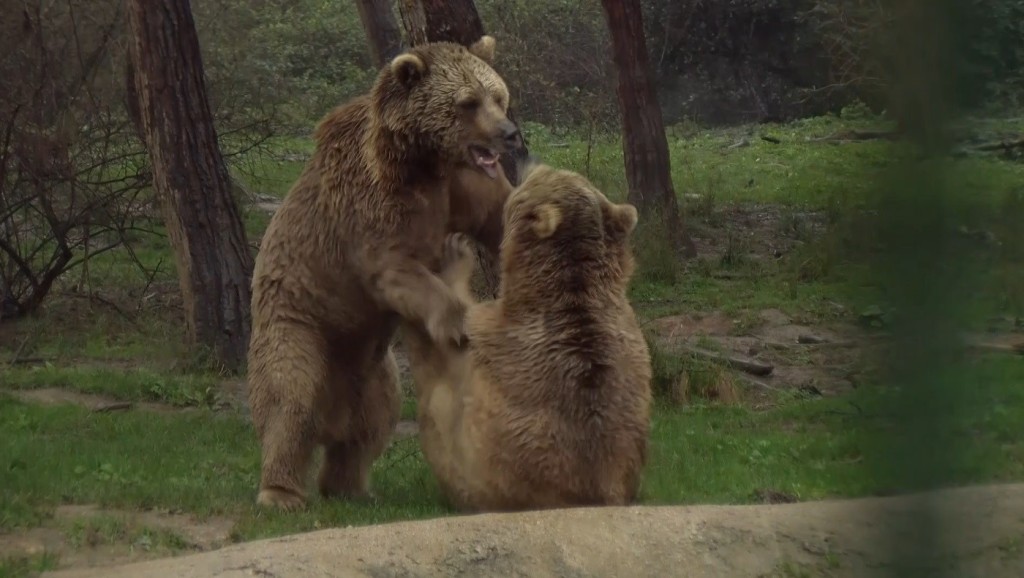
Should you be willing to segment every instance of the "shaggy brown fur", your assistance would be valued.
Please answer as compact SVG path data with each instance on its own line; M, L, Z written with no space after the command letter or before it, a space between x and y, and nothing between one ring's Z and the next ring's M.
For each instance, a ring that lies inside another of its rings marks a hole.
M506 203L500 298L471 306L467 315L468 349L433 340L417 326L403 325L417 396L422 448L446 495L460 510L512 510L591 505L622 505L635 500L648 445L651 367L648 349L625 293L635 265L628 242L637 221L637 211L630 205L612 203L580 175L543 166L531 169ZM455 234L446 241L442 278L465 301L471 301L468 282L474 263L465 238Z
M502 218L504 204L513 189L500 164L496 168L498 178L491 178L474 166L462 165L455 170L451 178L450 213L449 230L466 233L478 241L493 254L497 255L502 238L503 226Z
M507 184L497 168L497 152L522 145L518 131L506 116L509 91L490 65L495 41L486 36L470 48L444 43L419 46L397 57L381 71L371 92L331 111L317 127L315 153L270 223L255 264L252 305L253 327L249 353L249 397L253 421L263 449L258 503L291 510L305 504L305 478L314 446L326 448L318 485L322 496L368 496L370 466L386 446L399 416L399 393L390 341L401 318L415 324L440 343L459 343L464 337L465 306L436 275L444 237L451 230L466 230L485 238L496 233L482 232L504 198L498 193L495 208L464 198L455 203L456 221L451 223L450 194L471 194L462 183L468 170L481 171L500 192Z

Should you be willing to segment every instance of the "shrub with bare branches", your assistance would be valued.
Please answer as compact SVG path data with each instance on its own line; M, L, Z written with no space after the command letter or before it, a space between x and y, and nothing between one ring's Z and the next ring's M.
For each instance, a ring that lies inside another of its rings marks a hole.
M37 310L60 278L77 268L82 274L76 285L88 284L88 262L99 254L120 248L137 264L129 238L144 234L159 234L160 223L151 194L148 159L131 116L125 74L124 17L119 0L25 0L4 7L0 24L0 152L0 320L24 316ZM256 101L239 104L227 96L241 92L228 77L214 87L222 97L215 112L225 157L236 158L261 146L277 129L274 103Z
M126 232L136 227L148 178L143 149L134 139L130 122L120 109L112 62L121 35L116 4L86 6L86 2L24 2L20 19L5 18L0 33L4 56L0 66L0 120L4 127L0 149L0 277L4 305L2 317L19 317L36 310L61 275L122 244Z

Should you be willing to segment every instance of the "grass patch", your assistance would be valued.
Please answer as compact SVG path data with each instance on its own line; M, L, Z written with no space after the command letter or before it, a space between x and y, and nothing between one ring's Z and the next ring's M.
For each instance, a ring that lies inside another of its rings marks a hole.
M134 525L122 515L106 514L97 514L84 518L77 518L66 523L63 532L69 545L77 549L119 544L127 544L134 548L139 548L146 551L157 550L172 552L191 549L193 545L179 534L171 530L160 528L138 527Z
M37 576L43 572L49 571L57 569L58 559L56 555L47 553L41 555L0 558L0 577L5 578L31 578Z
M891 403L892 390L884 386L861 387L856 393L844 399L793 399L775 409L759 412L744 407L706 404L673 409L662 407L657 411L652 438L652 454L642 495L648 503L741 503L750 501L754 491L765 488L790 494L802 500L859 496L904 490L884 465L872 462L873 456L883 455L902 416L894 415ZM1024 380L1024 366L1014 359L990 358L979 361L952 380L972 385L965 397L969 406L954 414L948 450L955 464L940 485L960 485L1024 480L1024 444L1019 435L1020 423L1024 423L1024 394L1017 385Z
M372 504L315 501L309 511L294 515L258 511L253 505L259 474L259 451L254 432L243 416L224 413L157 414L144 412L98 414L72 405L37 407L0 394L0 434L6 442L0 452L0 470L5 471L5 491L0 500L0 529L36 526L47 518L52 508L62 503L94 503L106 507L131 508L174 508L201 515L227 515L239 520L235 537L247 539L331 526L355 525L444 514L436 487L414 439L396 442L375 466L375 488L381 500Z
M181 407L188 406L213 406L217 401L220 381L214 374L172 374L144 368L123 368L96 366L92 367L64 367L48 364L43 366L9 369L6 374L5 386L9 388L33 389L57 387L88 394L100 394L127 401L153 401Z
M142 412L99 414L74 406L36 407L3 395L0 399L0 469L5 472L5 491L0 500L0 529L39 525L54 506L64 503L94 503L107 507L130 508L174 507L200 515L224 515L238 520L234 538L243 540L321 528L448 515L415 438L396 442L374 467L374 481L379 500L370 504L315 500L308 511L292 515L258 511L252 504L258 479L259 451L251 426L242 416L226 413L155 414ZM882 443L895 418L886 413L886 388L866 386L849 399L793 399L767 412L720 404L694 403L682 408L657 405L654 415L651 458L642 489L642 502L662 504L711 503L742 503L752 501L755 491L767 488L805 499L864 495L892 489L887 479L877 476L867 459L876 443ZM1024 395L1016 385L1024 378L1024 368L1014 360L998 358L977 363L970 373L958 377L973 383L973 406L959 418L952 433L964 440L953 483L975 483L1024 479L1024 451L1018 427L1024 420ZM115 531L110 528L93 529L101 535Z

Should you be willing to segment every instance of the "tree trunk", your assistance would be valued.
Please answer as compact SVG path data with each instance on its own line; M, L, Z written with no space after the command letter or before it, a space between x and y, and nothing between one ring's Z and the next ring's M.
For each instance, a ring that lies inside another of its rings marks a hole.
M425 19L428 40L432 42L441 42L446 41L466 45L471 44L484 35L484 28L473 0L420 0Z
M610 32L614 63L617 69L618 79L617 93L622 121L623 147L628 188L628 199L645 216L659 215L662 219L673 246L687 257L695 256L696 248L688 233L684 228L670 174L670 159L661 110L653 84L643 25L641 0L601 0Z
M373 60L378 67L389 61L399 54L403 49L401 32L393 13L390 0L356 0L363 27L366 32Z
M408 41L413 45L429 42L451 42L467 46L471 45L484 35L485 31L473 0L402 0L400 6L401 17ZM500 280L500 269L497 258L477 244L476 250L479 266L479 277L473 281L473 289L478 296L497 297ZM520 162L527 157L528 151L525 145L515 156L507 154L501 156L500 162L507 179L514 185L519 183L518 167ZM510 121L516 122L511 106L507 114Z
M231 194L230 177L220 152L205 84L199 44L189 0L126 0L130 55L139 116L153 169L154 185L163 210L171 246L174 250L185 312L187 338L192 347L207 348L224 369L237 372L244 366L250 330L250 287L253 264L241 216Z

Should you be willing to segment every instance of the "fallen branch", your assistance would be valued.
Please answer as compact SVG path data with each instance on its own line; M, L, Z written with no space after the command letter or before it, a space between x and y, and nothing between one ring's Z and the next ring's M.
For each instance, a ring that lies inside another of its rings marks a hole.
M808 138L808 142L851 142L871 140L895 140L903 134L899 131L885 131L881 130L873 131L847 130L845 131L840 131L824 137Z
M1014 140L985 143L969 147L970 150L979 151L1008 151L1017 148L1024 148L1024 138L1018 138Z
M973 350L991 352L1004 353L1020 355L1024 355L1024 343L1017 343L1013 344L1003 343L983 342L978 341L968 343L968 348Z
M725 147L726 150L730 150L745 147L750 145L749 139L744 138L739 139L741 140L735 142L732 144Z
M8 363L12 366L41 364L44 364L52 360L47 359L39 357L31 357L21 358L17 357L11 359Z
M698 348L686 346L684 350L693 355L728 365L728 366L756 376L763 376L770 375L774 369L773 365L764 363L750 358L733 355L725 355Z
M95 413L102 413L132 409L133 405L131 402L114 402L105 404L99 405L91 410Z
M779 393L780 389L772 385L760 380L744 375L739 375L740 379L745 382L754 386L759 387L766 390Z

